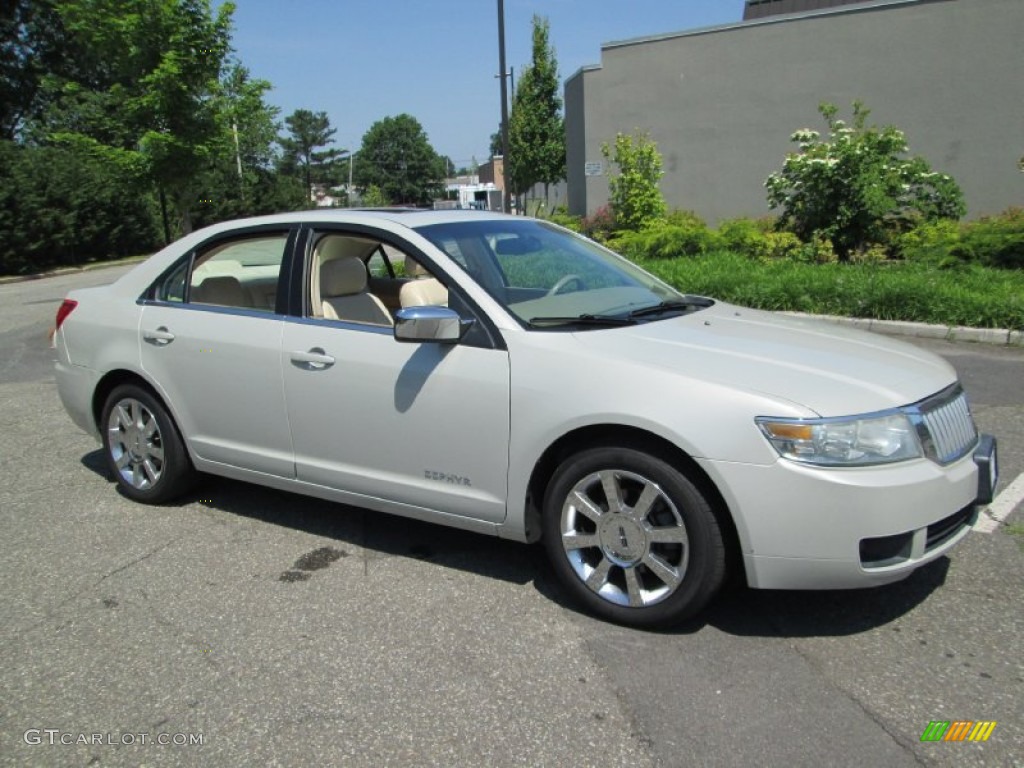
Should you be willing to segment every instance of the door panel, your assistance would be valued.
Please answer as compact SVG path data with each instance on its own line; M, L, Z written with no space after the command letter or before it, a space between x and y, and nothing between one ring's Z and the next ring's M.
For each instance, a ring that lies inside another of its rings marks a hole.
M141 356L143 368L162 389L191 448L200 458L286 477L294 477L294 464L280 369L280 343L284 323L279 316L233 313L184 305L174 306L151 305L144 307L141 320Z
M397 343L389 330L323 320L290 320L284 324L281 361L298 478L312 483L496 523L505 519L509 426L509 368L507 352L459 345Z
M275 311L281 269L295 234L287 230L262 229L213 238L183 260L153 287L152 302L143 308L139 330L142 366L162 390L191 448L199 458L288 478L294 477L294 461L280 369L280 346L284 320Z

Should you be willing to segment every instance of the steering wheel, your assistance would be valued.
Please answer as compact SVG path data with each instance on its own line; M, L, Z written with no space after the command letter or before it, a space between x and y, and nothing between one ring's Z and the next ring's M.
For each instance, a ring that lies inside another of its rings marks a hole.
M558 294L564 288L570 284L575 283L577 286L576 290L585 290L586 285L581 277L577 274L567 274L558 280L549 290L546 295L551 296Z

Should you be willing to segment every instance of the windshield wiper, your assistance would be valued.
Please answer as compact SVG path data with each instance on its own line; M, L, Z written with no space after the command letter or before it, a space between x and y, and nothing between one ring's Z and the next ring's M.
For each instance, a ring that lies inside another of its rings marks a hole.
M688 296L681 300L676 300L664 301L657 304L631 311L627 316L629 318L635 318L675 311L680 311L698 309L710 307L714 304L713 300L697 296Z
M577 325L613 327L633 325L637 322L632 317L624 316L582 314L575 316L532 317L527 321L530 326L537 327L543 327L567 325Z

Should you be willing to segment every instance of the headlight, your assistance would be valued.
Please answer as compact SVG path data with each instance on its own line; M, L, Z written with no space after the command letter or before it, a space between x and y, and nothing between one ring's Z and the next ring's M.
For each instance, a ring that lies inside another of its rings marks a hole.
M890 463L922 457L923 453L915 428L903 412L880 415L832 419L792 419L761 417L756 419L757 424L779 454L787 459L820 466L860 466Z

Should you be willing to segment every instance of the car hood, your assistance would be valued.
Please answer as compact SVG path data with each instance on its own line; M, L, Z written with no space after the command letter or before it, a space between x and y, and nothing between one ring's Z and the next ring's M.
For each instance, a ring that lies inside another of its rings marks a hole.
M697 380L706 380L797 404L821 416L839 416L873 412L916 402L952 384L957 377L954 369L940 357L900 341L822 321L793 317L717 303L714 307L682 316L616 329L576 333L577 340L600 356L678 373Z

